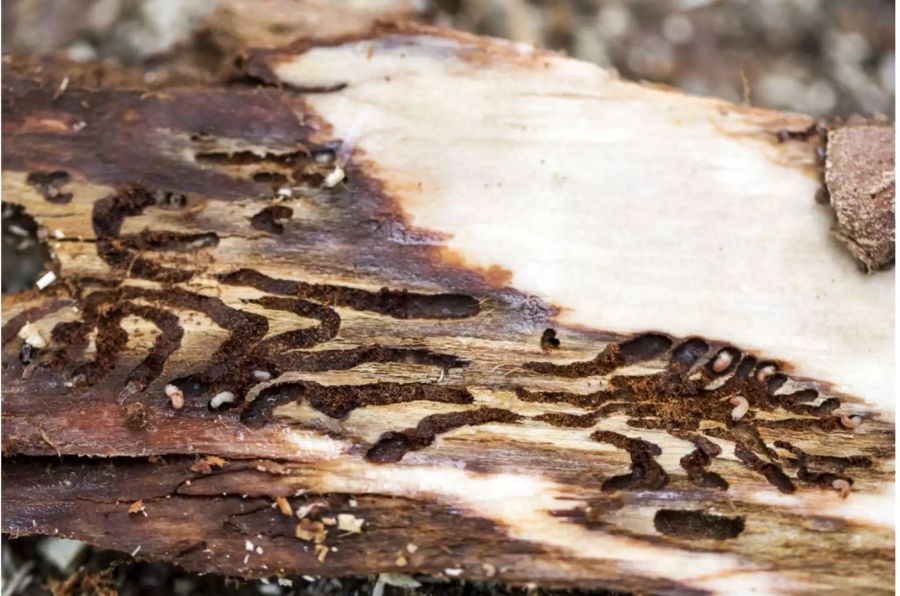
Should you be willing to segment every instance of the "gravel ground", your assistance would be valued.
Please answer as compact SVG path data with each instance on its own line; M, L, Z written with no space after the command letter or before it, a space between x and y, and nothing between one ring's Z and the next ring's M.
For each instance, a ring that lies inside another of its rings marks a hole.
M524 41L617 69L625 78L665 83L696 93L825 117L884 114L894 118L894 2L883 0L436 0L432 12L436 20L469 31ZM403 589L372 577L337 580L292 578L293 586L256 582L238 582L221 577L188 573L170 565L136 562L124 555L48 538L4 539L2 559L3 596L15 594L171 594L274 595L296 593L317 595L401 593ZM207 0L3 0L3 53L31 55L58 50L77 60L105 59L133 65L159 54L186 36L218 3ZM35 222L12 205L2 205L2 289L4 293L28 289L46 269L47 247L39 242ZM424 583L415 591L425 594L536 594L538 590L506 590L501 587L455 581Z

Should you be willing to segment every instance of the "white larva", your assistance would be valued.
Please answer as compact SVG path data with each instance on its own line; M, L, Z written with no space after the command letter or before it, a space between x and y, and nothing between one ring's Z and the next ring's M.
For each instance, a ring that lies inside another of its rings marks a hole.
M343 169L337 164L334 169L325 177L324 184L325 188L332 188L342 181L345 177L345 173Z
M832 482L832 487L839 492L841 498L847 498L851 491L851 486L847 480L841 479L837 479Z
M712 370L716 373L723 373L732 363L734 358L732 353L727 350L721 350L716 356L712 364Z
M266 381L272 378L272 374L265 370L253 370L253 377L258 381Z
M226 403L232 403L236 400L236 396L232 392L228 391L224 391L215 395L211 400L209 404L212 409L217 409Z
M173 408L177 410L183 408L184 404L184 395L181 389L174 385L170 384L167 384L164 389L165 394L170 400Z
M861 416L857 415L851 415L843 414L840 419L843 426L850 429L856 429L861 425L863 420Z
M43 290L55 281L57 277L54 271L49 271L40 278L34 283L39 290Z
M766 382L769 378L775 374L777 369L774 365L765 365L758 370L756 374L756 379L762 383Z
M736 406L731 412L731 416L734 421L739 421L749 410L749 403L747 399L743 397L738 396L731 398L730 403Z

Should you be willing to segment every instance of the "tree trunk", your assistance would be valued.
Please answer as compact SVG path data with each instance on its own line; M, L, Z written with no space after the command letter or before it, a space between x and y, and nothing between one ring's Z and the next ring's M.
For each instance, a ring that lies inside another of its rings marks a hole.
M893 127L863 124L865 140L820 128L806 117L745 107L620 80L595 66L510 44L446 31L407 26L248 55L240 83L148 90L89 88L10 64L4 74L3 198L24 206L49 232L58 280L45 289L3 298L3 531L62 535L194 569L250 577L394 572L636 591L890 591L893 586L893 274L858 272L856 258L875 271L893 258L893 231L878 227L893 216ZM822 179L816 154L849 136L856 144L828 169L841 238L860 249L851 255L829 231L834 214L813 200ZM858 171L883 136L877 172ZM845 189L841 168L867 181Z

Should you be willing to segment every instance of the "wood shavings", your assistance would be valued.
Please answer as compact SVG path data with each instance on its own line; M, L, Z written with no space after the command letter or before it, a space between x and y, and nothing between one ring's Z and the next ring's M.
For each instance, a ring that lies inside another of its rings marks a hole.
M315 549L315 553L316 557L320 562L324 562L329 552L329 550L327 546L320 544L316 544Z
M193 464L190 468L191 471L201 473L210 473L215 468L219 468L223 467L228 463L227 460L217 456L207 456Z
M302 540L319 544L323 542L327 536L328 531L325 529L325 525L319 521L315 521L305 518L300 520L295 529L295 536Z
M65 92L68 86L69 82L69 77L64 77L60 83L58 87L54 92L52 96L52 100L56 100L60 98Z
M144 504L143 499L139 499L130 504L128 511L129 514L142 514L146 517L147 515Z
M256 469L261 472L273 474L285 475L289 473L289 469L285 466L276 462L268 461L264 461L256 465Z
M355 516L351 514L342 513L338 515L338 529L347 532L357 534L362 532L362 527L365 521L364 519Z
M324 509L328 509L328 504L323 501L316 501L299 506L297 509L296 516L297 514L298 519L302 519L306 517L311 513Z
M293 516L293 510L290 503L285 496L280 496L276 498L276 502L277 506L281 513L287 516Z
M42 349L46 347L48 343L40 331L38 327L28 321L19 331L18 334L19 338L23 339L25 343L29 345L33 348Z

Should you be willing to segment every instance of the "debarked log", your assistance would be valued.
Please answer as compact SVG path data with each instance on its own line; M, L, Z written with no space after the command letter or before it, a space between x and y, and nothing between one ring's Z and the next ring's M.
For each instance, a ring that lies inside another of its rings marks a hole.
M3 79L3 196L45 225L55 256L55 284L3 299L3 531L57 534L199 570L248 577L306 574L427 573L519 583L660 592L890 591L893 586L893 274L885 271L893 255L893 142L893 127L883 123L819 124L804 116L739 106L621 79L595 66L523 46L407 24L379 27L367 34L248 53L245 78L230 84L152 89L78 88L8 64ZM838 214L813 199L825 181ZM876 150L856 137L862 127L881 140ZM829 145L842 159L828 165Z

